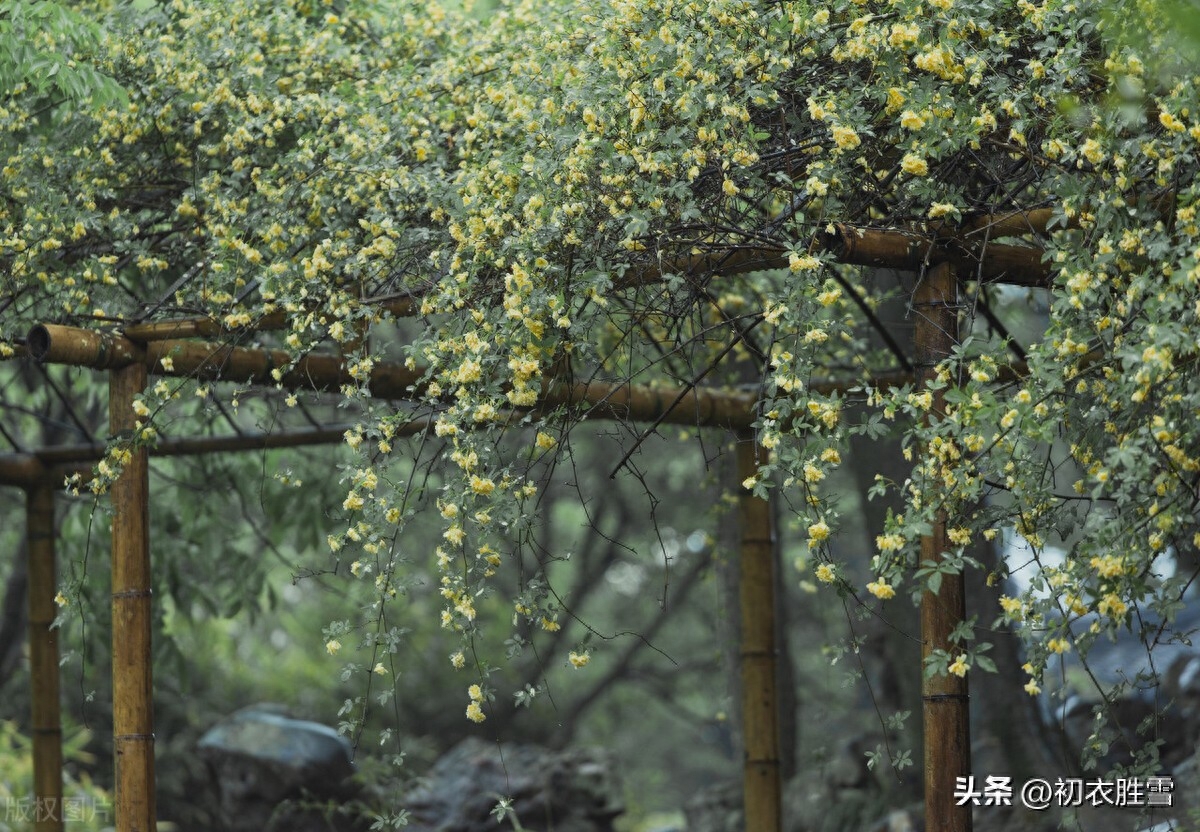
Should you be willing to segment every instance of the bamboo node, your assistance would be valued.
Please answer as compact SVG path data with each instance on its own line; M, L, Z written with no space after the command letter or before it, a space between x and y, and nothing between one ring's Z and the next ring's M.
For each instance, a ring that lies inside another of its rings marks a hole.
M933 703L944 701L969 701L969 694L963 693L944 693L942 694L930 694L922 696L922 701Z
M152 597L153 591L149 589L131 589L113 592L111 597L115 600L122 599Z
M155 739L155 733L134 733L132 734L125 734L115 735L114 739L117 743L132 742L153 742Z

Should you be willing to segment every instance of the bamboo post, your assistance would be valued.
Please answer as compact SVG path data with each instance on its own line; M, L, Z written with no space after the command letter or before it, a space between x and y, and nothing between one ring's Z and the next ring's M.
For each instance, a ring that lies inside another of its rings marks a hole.
M954 795L956 778L970 775L969 707L967 678L948 673L932 677L926 675L922 664L926 830L933 832L970 832L972 825L971 805L958 805ZM948 357L957 341L957 283L952 266L944 264L929 269L914 296L916 357L924 384L935 378L937 363ZM943 574L938 593L924 592L921 599L922 660L939 648L953 653L959 649L948 637L966 618L963 574ZM921 538L921 563L938 563L949 549L944 512L939 512L930 534ZM946 411L943 392L935 389L930 419L937 419Z
M29 642L30 646L33 783L36 809L34 827L37 832L61 832L64 827L63 802L61 709L57 631L52 626L56 616L55 520L54 490L45 476L26 491L26 526L29 586Z
M151 576L148 537L148 468L146 448L130 446L131 456L112 488L112 638L116 827L119 832L152 832L156 826L151 648ZM145 363L137 361L110 373L110 428L114 435L131 437L135 429L134 397L146 387L147 373Z
M743 489L740 498L740 552L741 662L743 724L745 745L744 780L745 829L749 832L779 832L782 827L778 698L777 694L774 553L770 503ZM757 475L759 465L766 462L765 451L750 434L742 433L737 443L738 481Z

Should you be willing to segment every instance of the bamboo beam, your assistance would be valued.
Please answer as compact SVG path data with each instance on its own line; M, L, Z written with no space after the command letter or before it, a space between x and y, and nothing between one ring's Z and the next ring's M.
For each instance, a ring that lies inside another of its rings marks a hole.
M281 309L263 315L247 327L227 327L220 320L209 317L199 317L153 322L130 324L121 330L125 338L141 343L162 340L171 340L193 338L211 338L251 332L280 330L288 326L288 314ZM364 300L362 304L375 306L396 317L408 317L416 315L420 308L420 298L408 295Z
M737 430L749 428L756 420L756 394L722 391L698 386L687 390L605 382L582 382L573 384L551 381L543 389L537 408L544 411L561 406L584 408L584 418L603 418L702 427L719 427Z
M721 277L728 277L758 271L787 268L789 261L789 251L774 248L752 247L729 247L700 252L686 257L663 260L657 263L635 266L614 280L614 289L621 290L658 282L668 275L679 275L691 277L713 275Z
M29 643L30 647L33 784L37 810L34 825L36 832L60 832L64 829L62 732L57 630L52 626L56 616L55 512L53 487L44 479L26 491L26 527L28 562Z
M745 829L751 832L780 832L782 825L780 755L775 607L776 603L774 553L770 503L743 488L739 498L740 540L741 673L744 737L745 741L744 782ZM738 482L757 475L759 467L767 462L767 453L749 433L741 433L737 442Z
M156 827L151 645L151 568L148 535L148 456L145 447L130 446L131 457L112 487L112 655L115 768L115 813L118 832L152 832ZM110 428L114 436L131 436L136 429L133 403L136 395L145 389L147 378L145 362L137 361L110 373Z
M991 243L985 244L960 237L930 237L903 230L888 230L858 227L846 224L834 224L833 229L817 236L813 246L832 255L840 263L914 271L945 263L955 267L961 279L991 281L1031 287L1048 287L1052 280L1052 268L1043 260L1044 250L1035 247Z
M38 484L44 476L44 469L36 456L31 453L9 453L0 455L0 484L13 486L28 489Z
M922 680L926 829L941 832L970 832L972 826L971 805L959 805L954 796L956 778L970 775L969 703L967 678L948 673L935 676L926 675L924 662L934 650L946 650L952 655L962 647L949 641L951 633L966 619L964 577L961 573L943 574L938 592L924 591L921 598ZM936 376L936 366L949 356L958 339L957 282L950 264L943 264L926 272L914 296L916 358L923 382L928 385ZM947 536L947 516L939 511L930 534L921 537L921 565L938 565L951 549ZM929 418L935 420L945 414L945 393L935 389Z
M968 280L980 270L979 259L983 260L982 273L986 279L1032 286L1047 285L1050 271L1040 263L1042 250L1030 247L990 244L983 248L974 237L985 230L990 238L1030 234L1045 234L1054 209L1044 208L1001 214L988 214L972 218L959 229L948 224L929 237L907 231L859 228L840 223L834 233L817 235L816 247L834 254L838 262L912 270L942 262L955 262ZM614 288L621 290L658 282L668 275L711 275L726 277L763 270L787 268L789 252L779 248L732 246L635 266L614 279ZM284 329L288 324L288 313L280 309L263 315L246 327L228 327L214 317L199 317L129 324L122 329L123 336L138 343L194 338L217 338L230 335ZM412 295L363 299L362 304L375 306L398 318L419 315L422 298ZM837 239L845 229L854 229L870 241L850 246L844 253ZM936 238L938 244L927 262L924 252ZM1078 219L1071 219L1067 227L1077 227Z
M219 436L161 440L149 450L153 457L190 456L218 453L335 444L344 441L344 433L353 426L349 423L327 427L298 429L276 433L260 432ZM58 446L37 451L34 456L46 466L66 465L98 460L106 454L107 447L101 443ZM430 421L418 418L398 431L398 435L409 435L430 429ZM0 455L0 472L3 471L4 457Z
M187 377L205 381L225 381L267 386L279 384L288 389L334 390L356 381L340 356L314 353L302 356L293 363L287 351L237 347L216 343L181 340L160 340L147 343L144 349L128 339L114 333L99 333L58 325L35 325L27 339L31 353L40 362L108 369L113 369L139 362L156 375ZM368 383L373 394L383 398L403 398L412 394L411 386L420 380L422 370L410 370L399 364L380 364L371 370ZM163 368L163 359L170 359L171 370ZM278 379L274 376L277 369L281 371Z
M285 351L244 348L204 342L165 340L148 342L144 349L119 335L48 324L35 326L27 339L33 356L42 362L111 369L137 362L151 374L266 385L279 385L285 389L335 390L354 381L346 364L339 356L319 354L303 356L276 380L273 370L289 366L290 357ZM551 379L545 383L537 407L544 410L563 406L587 408L587 418L617 418L652 421L662 416L663 423L740 429L753 425L755 397L752 393L728 392L699 387L686 390L604 382L567 383ZM382 362L371 369L367 384L373 396L384 399L412 398L420 391L424 369ZM164 358L170 358L170 371L163 367Z
M339 356L319 354L304 356L277 380L271 371L288 366L289 356L285 351L234 347L206 342L164 340L149 342L144 348L116 334L95 332L57 325L38 325L28 336L32 356L41 362L110 368L138 360L154 375L280 386L286 389L334 390L354 381L345 362ZM549 378L544 384L536 409L543 412L562 406L585 409L584 418L609 418L739 430L750 428L756 419L756 396L753 392L727 391L700 386L686 389L594 381L571 383ZM373 397L395 400L415 397L421 389L424 368L382 362L372 368L367 382ZM816 380L810 388L824 394L849 391L862 385L861 381ZM912 375L895 371L870 380L875 387L894 387L913 381ZM68 461L42 452L46 463ZM1019 374L1028 368L1015 364L1012 372ZM170 358L170 370L163 368L162 359ZM0 465L0 481L4 480L4 468Z
M974 217L964 223L962 231L969 236L983 232L992 238L1033 234L1043 235L1047 233L1050 220L1053 218L1054 209L1048 207L1002 214L987 214ZM1066 228L1076 228L1079 224L1077 213L1073 217L1068 218Z

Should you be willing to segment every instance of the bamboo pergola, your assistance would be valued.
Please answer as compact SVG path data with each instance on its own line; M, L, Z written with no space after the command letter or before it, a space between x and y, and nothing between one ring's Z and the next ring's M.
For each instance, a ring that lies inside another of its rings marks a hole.
M352 378L340 356L311 354L294 361L287 353L203 340L230 334L219 322L205 318L129 325L120 333L105 333L51 324L36 326L27 337L26 350L38 361L108 371L110 432L118 440L133 431L133 402L152 374L282 387L291 390L335 390ZM923 275L911 307L917 314L914 351L917 374L899 373L874 380L877 387L929 381L957 341L959 280L1047 287L1053 276L1038 247L989 243L990 238L1046 231L1048 210L979 218L953 233L935 227L923 233L836 225L813 240L810 248L843 263L915 271ZM121 832L144 832L155 828L153 688L150 658L151 564L148 536L148 450L138 447L113 487L113 663L116 827ZM746 493L740 497L743 725L746 828L752 832L779 832L782 828L778 705L776 682L774 544L767 501ZM64 468L78 468L102 455L101 445L82 445L0 456L0 484L18 485L27 492L36 785L38 798L61 799L61 741L54 619L53 487ZM698 387L674 389L550 378L543 386L538 409L573 408L583 417L726 429L736 434L739 473L750 477L766 456L754 438L756 395ZM954 778L970 774L967 679L951 675L926 679L922 672L927 830L970 832L970 808L954 805ZM727 276L787 265L786 253L775 250L727 249L626 272L621 288L655 282L670 274ZM925 592L920 605L923 655L950 646L949 636L965 619L963 575L944 575L938 593ZM161 442L154 454L196 454L338 442L343 432L332 429ZM385 399L412 399L421 389L423 369L381 363L372 369L368 385L373 396ZM922 541L922 561L938 562L948 550L944 517ZM391 315L414 314L419 303L406 296L378 300ZM278 313L259 320L257 329L278 329L286 324ZM38 830L62 830L61 816L38 823ZM428 421L415 419L401 433L429 431ZM936 391L931 420L943 413L944 397ZM844 387L832 382L813 386L828 392Z

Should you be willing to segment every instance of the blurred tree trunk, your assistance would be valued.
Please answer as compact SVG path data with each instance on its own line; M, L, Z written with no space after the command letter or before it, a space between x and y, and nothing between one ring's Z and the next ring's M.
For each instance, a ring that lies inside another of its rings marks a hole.
M27 540L22 535L21 541L14 551L0 614L0 690L3 690L13 675L21 655L27 632L27 591L28 581ZM16 715L8 713L8 719Z
M718 631L726 682L728 706L727 715L733 759L741 762L745 754L743 727L741 723L742 704L740 666L741 625L740 620L740 580L738 555L740 539L736 503L724 499L730 495L737 495L741 485L739 481L734 449L731 443L721 458L720 470L721 516L718 526L717 545L714 561L714 573L719 583L719 598Z
M902 734L894 738L901 749L911 749L918 768L921 760L921 678L922 669L919 610L905 598L899 598L882 606L880 615L873 615L855 624L855 630L865 641L861 655L876 706L884 716L903 711L911 711ZM853 558L859 587L866 583L876 535L882 532L888 510L900 511L900 502L893 493L885 499L868 500L867 494L878 475L901 484L909 475L912 465L903 458L898 440L891 438L873 440L858 435L851 440L851 469L862 504L862 521L867 540L867 549L857 558ZM902 773L905 782L919 787L921 774L910 769Z
M873 615L855 626L856 632L865 639L862 657L876 705L884 717L902 710L911 712L902 735L894 738L901 749L912 749L916 766L902 773L904 783L919 787L921 780L921 656L919 610L905 599L899 598L882 607L880 616ZM903 483L910 475L912 463L904 459L899 440L890 436L873 439L860 435L850 440L851 462L850 468L861 503L865 550L857 557L850 557L861 587L870 577L869 562L875 551L875 537L882 532L888 511L902 512L902 502L894 491L885 498L868 499L868 492L875 485L877 476L894 483ZM898 349L911 361L914 347L914 329L909 310L909 294L902 290L896 297L878 308L875 313ZM883 288L895 287L905 276L891 270L862 270L862 279ZM883 348L886 342L880 333L874 332L871 339L873 348Z
M795 600L795 593L790 591L795 580L785 580L785 576L794 575L794 570L789 572L782 559L782 532L780 501L776 499L772 503L773 536L775 553L776 617L776 643L778 655L778 672L777 676L780 711L779 716L780 742L780 772L782 780L786 783L798 772L798 733L799 699L797 691L797 679L790 644L791 605Z
M1003 573L996 546L981 539L971 553L984 567L980 570L970 570L966 575L967 617L976 616L977 640L992 642L994 647L988 654L996 664L997 674L972 671L972 736L976 738L977 761L974 767L979 775L1003 773L1019 783L1034 777L1045 778L1068 774L1057 761L1048 741L1052 729L1041 721L1038 697L1031 696L1022 688L1028 677L1022 669L1023 662L1019 638L1006 627L991 628L1001 613L998 587L987 587L988 573Z

